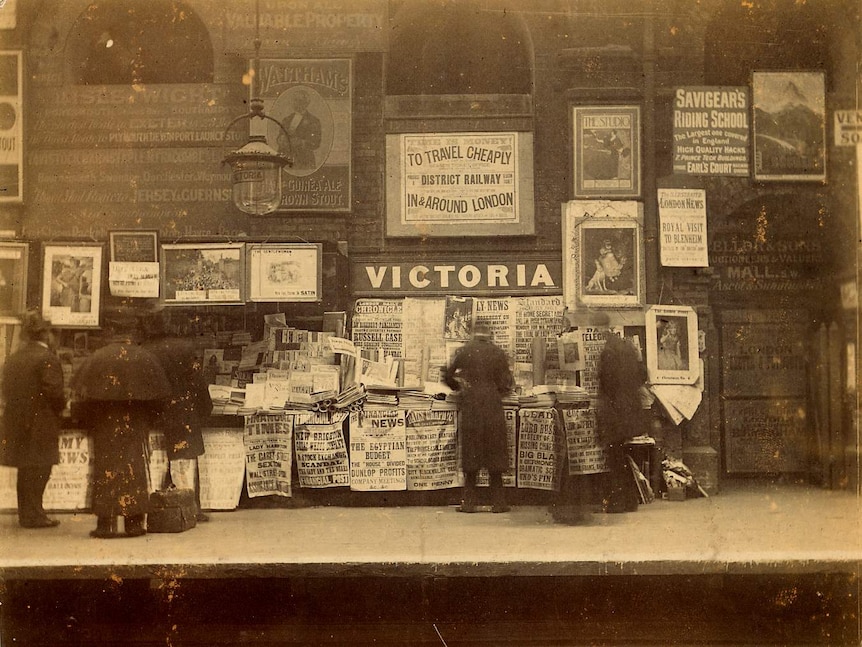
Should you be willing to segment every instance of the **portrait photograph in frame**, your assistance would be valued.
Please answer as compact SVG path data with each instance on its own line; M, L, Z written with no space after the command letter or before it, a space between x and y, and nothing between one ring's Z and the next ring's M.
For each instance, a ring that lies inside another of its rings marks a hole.
M204 305L214 304L223 305L242 304L245 300L245 243L177 243L161 245L161 260L160 264L161 292L165 305Z
M573 106L572 111L572 137L574 198L637 198L641 196L641 160L640 107L635 105L614 106Z
M122 231L109 231L109 261L114 262L159 262L158 234L157 230L122 230Z
M825 73L821 71L753 71L752 77L753 145L754 181L801 181L826 182L826 130Z
M318 243L249 243L246 248L249 284L248 299L254 302L316 302L322 299L322 245Z
M700 370L698 352L697 315L693 308L686 306L652 306L647 310L645 321L646 332L647 370L651 384L694 384L698 379Z
M642 232L643 224L642 204L635 201L576 201L563 204L563 284L565 304L570 311L591 307L639 307L643 304L645 288Z
M0 319L19 315L26 310L26 301L29 253L29 244L21 242L0 241Z
M44 243L43 248L42 289L42 316L56 327L69 328L98 328L100 319L103 245L99 244L73 243Z

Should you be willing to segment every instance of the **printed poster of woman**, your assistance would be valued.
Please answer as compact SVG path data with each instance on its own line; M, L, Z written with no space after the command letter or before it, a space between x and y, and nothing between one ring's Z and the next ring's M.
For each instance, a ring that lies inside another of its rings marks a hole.
M445 311L444 338L448 340L469 340L472 329L472 298L450 297L446 297Z
M689 354L687 334L687 321L686 317L664 316L656 321L657 360L657 368L661 370L684 371L689 370Z
M583 233L583 252L582 261L583 293L587 295L635 295L635 265L637 261L635 254L635 230L628 228L586 228Z

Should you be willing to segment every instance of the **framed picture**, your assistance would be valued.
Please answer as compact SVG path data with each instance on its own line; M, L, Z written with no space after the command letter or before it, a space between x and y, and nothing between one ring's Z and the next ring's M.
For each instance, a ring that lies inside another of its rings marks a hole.
M287 211L316 212L349 212L352 207L352 143L353 79L351 58L279 59L263 58L256 62L258 76L268 81L259 84L257 91L266 112L274 121L267 120L264 124L266 141L273 149L290 157L294 163L282 169L285 188L281 205L275 213Z
M158 232L154 230L131 230L127 231L109 231L109 261L114 262L158 262Z
M73 328L94 328L99 326L100 302L102 283L102 270L103 244L78 244L74 243L60 244L45 243L43 247L42 300L42 316L56 327Z
M752 76L752 100L754 140L754 180L759 181L809 181L824 182L826 178L826 139L825 74L821 71L775 71L763 72L753 71Z
M586 307L640 307L644 301L645 286L642 231L643 225L643 211L641 203L633 201L571 201L563 206L563 248L564 252L563 283L565 305L571 312Z
M161 291L165 305L221 304L226 305L245 303L245 243L189 243L184 244L162 244L160 269Z
M249 287L248 297L250 301L291 302L316 302L322 299L322 245L311 243L279 243L265 244L247 244Z
M697 315L691 307L683 306L651 306L646 313L646 334L647 368L650 382L654 384L693 384L698 380L700 370L698 356Z
M28 273L29 244L20 242L0 242L0 317L18 316L25 311Z
M572 108L574 198L636 198L641 196L641 142L640 107L635 105L616 106L577 106Z

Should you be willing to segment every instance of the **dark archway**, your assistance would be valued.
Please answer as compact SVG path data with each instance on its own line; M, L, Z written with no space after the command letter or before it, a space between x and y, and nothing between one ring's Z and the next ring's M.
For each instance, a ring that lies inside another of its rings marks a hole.
M386 93L391 95L533 94L533 67L529 33L518 13L490 7L487 3L461 1L456 2L432 3L406 3L394 12L391 22L391 35Z
M70 31L66 46L66 82L86 85L180 83L207 83L213 80L213 47L207 30L200 18L184 3L173 0L149 0L143 3L132 0L111 0L92 3L78 18Z

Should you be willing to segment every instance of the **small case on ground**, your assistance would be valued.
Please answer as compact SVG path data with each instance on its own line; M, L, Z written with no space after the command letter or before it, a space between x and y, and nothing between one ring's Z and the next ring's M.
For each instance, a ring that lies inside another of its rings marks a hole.
M147 518L147 533L174 533L183 532L196 526L196 507L194 491L190 489L183 489L172 486L151 493L149 498L150 508Z

